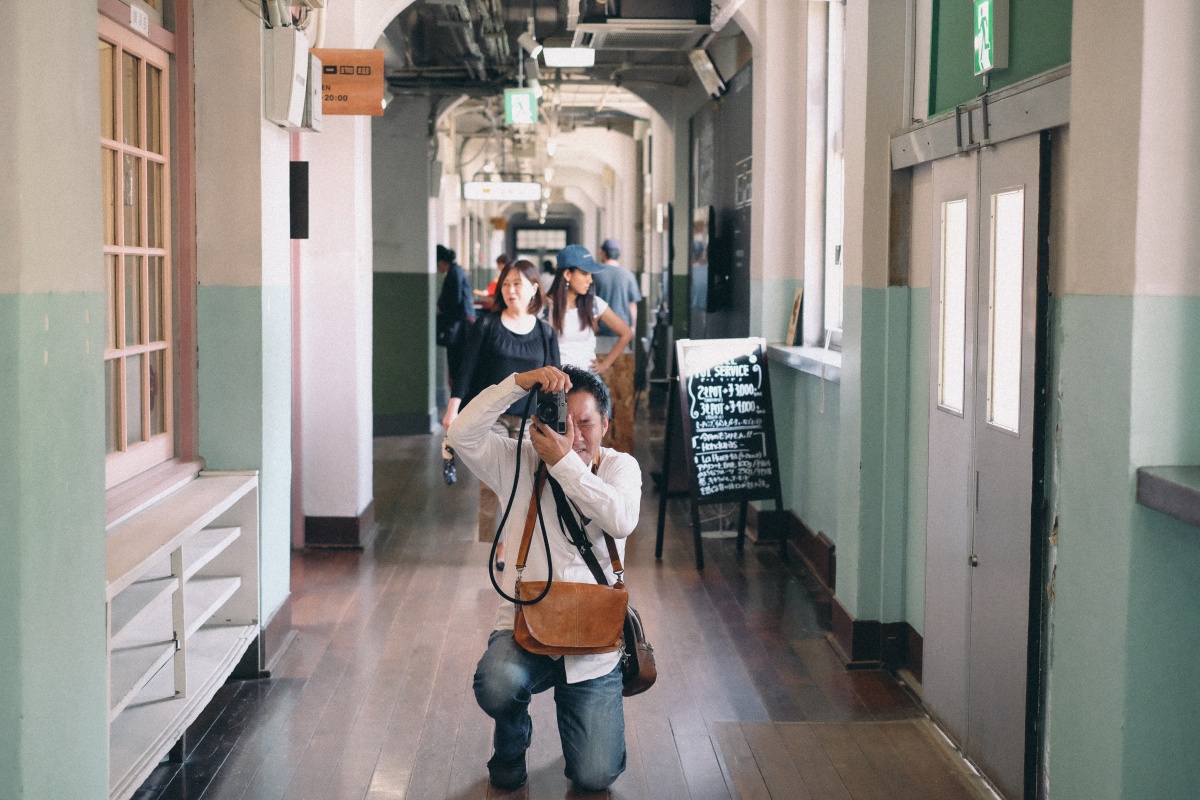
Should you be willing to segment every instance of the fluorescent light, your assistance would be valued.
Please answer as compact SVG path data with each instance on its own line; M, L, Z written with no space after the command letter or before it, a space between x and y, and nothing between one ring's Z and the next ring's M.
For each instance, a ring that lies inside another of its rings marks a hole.
M542 187L540 183L532 182L500 181L471 181L463 184L463 195L465 200L490 200L524 202L541 200L542 194Z
M596 52L593 48L581 47L547 47L542 50L543 59L547 67L556 68L591 67L595 66L595 58Z

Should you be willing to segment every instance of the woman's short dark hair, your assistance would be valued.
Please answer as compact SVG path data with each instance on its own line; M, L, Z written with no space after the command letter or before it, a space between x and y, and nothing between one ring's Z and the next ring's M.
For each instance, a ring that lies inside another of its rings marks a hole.
M609 391L607 387L600 377L595 374L572 365L564 365L561 369L570 378L572 386L568 393L587 392L593 396L597 409L606 422L611 416L611 403Z
M535 293L530 301L527 312L535 315L539 313L545 301L545 296L538 279L538 271L536 265L526 259L522 259L505 265L501 270L496 283L495 296L493 300L495 310L498 314L508 307L503 297L502 286L511 270L516 270L535 287Z

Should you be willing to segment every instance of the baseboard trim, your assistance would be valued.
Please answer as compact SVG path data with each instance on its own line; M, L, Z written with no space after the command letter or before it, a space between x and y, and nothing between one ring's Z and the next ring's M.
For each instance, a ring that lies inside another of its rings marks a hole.
M834 594L836 586L836 546L823 531L814 532L792 511L755 510L752 506L751 511L758 530L755 535L765 542L778 542L780 537L786 533L789 555L797 557L806 565L812 574L829 594Z
M374 509L374 499L358 517L305 517L305 545L309 547L339 549L363 550L371 544L377 532Z
M827 640L847 669L873 669L884 668L894 672L904 670L913 675L919 683L921 679L923 639L908 622L883 623L873 620L855 620L835 596L832 602L832 630L827 636Z
M375 413L373 419L373 436L386 436L419 435L432 433L434 423L434 415L429 412L405 412L401 413Z
M289 593L281 605L263 628L260 637L260 663L263 671L270 673L279 659L287 649L296 636L296 632L292 625L292 597Z

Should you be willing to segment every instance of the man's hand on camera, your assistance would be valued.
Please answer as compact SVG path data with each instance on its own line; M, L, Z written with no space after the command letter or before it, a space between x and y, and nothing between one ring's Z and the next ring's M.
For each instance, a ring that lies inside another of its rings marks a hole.
M555 466L563 457L572 452L575 438L575 425L569 414L566 419L567 431L565 435L561 435L543 423L535 417L530 430L530 440L540 458L549 466Z
M571 388L571 382L567 375L556 367L548 366L516 375L516 383L522 390L529 391L537 384L541 384L539 391L544 393L565 392Z

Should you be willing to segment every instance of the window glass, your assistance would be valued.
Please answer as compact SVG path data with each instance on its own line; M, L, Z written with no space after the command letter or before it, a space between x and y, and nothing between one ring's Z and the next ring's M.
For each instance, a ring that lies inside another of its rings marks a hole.
M102 172L104 227L104 241L106 245L117 245L117 213L119 186L116 176L117 172L118 154L114 151L102 148Z
M140 126L141 116L140 91L140 72L141 60L125 52L122 61L122 135L121 140L125 145L141 146Z
M143 340L141 335L142 321L142 293L141 258L137 256L126 256L124 274L124 308L125 332L124 345L129 346L140 344Z
M163 271L164 263L162 257L155 256L148 259L148 293L147 302L149 333L149 342L165 341L166 337L164 329L164 309L165 299L163 293Z
M166 351L161 349L149 353L149 406L150 412L151 436L166 432L165 404L164 400Z
M153 248L160 248L164 246L162 207L164 184L163 178L164 174L163 163L149 161L147 165L147 189L146 204L147 226L147 246Z
M967 203L965 199L944 202L942 206L940 303L939 406L961 414L964 408L965 332L967 246Z
M105 394L106 416L106 453L111 453L118 450L118 444L120 440L119 417L115 412L120 406L120 384L118 376L119 359L114 359L105 362Z
M127 446L135 444L144 440L142 411L143 405L143 356L138 354L128 356L125 360L126 442Z
M127 247L134 247L142 245L141 228L141 214L142 210L141 191L141 159L127 153L124 157L123 170L124 193L123 208L124 227L123 232L124 236L122 244Z
M147 64L146 73L146 103L147 149L158 154L162 154L162 110L161 106L162 76L162 71L154 66Z
M105 260L107 311L106 338L105 349L113 349L117 347L119 338L118 332L121 328L118 287L121 281L119 256L113 255L105 255Z
M99 40L99 71L101 102L101 137L114 140L115 107L116 97L114 90L113 76L114 58L114 46L103 40Z
M1019 429L1021 370L1021 348L1024 239L1024 190L1017 189L992 196L991 233L991 250L988 401L988 422L1016 433Z

